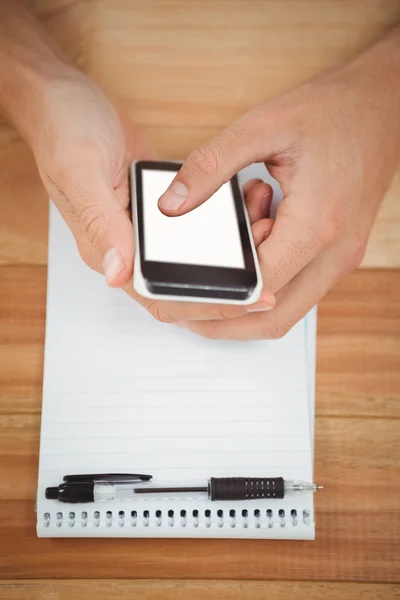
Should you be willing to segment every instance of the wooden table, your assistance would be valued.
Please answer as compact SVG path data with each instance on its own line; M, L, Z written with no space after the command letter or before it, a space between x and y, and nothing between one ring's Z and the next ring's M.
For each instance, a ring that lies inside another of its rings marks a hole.
M3 124L0 133L0 599L50 599L110 598L182 599L293 598L389 599L400 595L400 511L400 273L400 178L395 181L380 212L363 268L339 282L321 304L319 312L315 465L316 479L325 483L327 489L316 497L317 535L316 542L171 540L37 540L35 533L35 500L40 422L46 279L47 203L28 151L14 133ZM248 107L353 54L400 17L398 1L231 1L201 2L133 1L128 0L84 2L39 0L31 3L57 39L96 80L122 98L129 112L140 123L161 156L180 158Z

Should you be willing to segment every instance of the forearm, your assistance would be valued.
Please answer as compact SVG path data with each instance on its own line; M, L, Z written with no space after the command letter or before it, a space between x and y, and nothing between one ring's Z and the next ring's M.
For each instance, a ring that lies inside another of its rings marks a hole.
M0 109L28 141L34 133L35 124L38 120L38 116L43 107L43 100L51 82L55 78L62 76L68 77L73 70L68 60L57 47L42 25L25 8L18 0L0 0Z
M353 93L359 106L359 110L367 113L370 122L375 122L380 128L380 132L388 143L385 152L388 156L392 150L394 160L398 161L400 157L400 25L391 31L374 45L363 52L346 66L342 71L340 75L348 89L347 99ZM374 143L378 143L382 136L378 136Z
M391 83L398 88L400 71L400 24L391 30L376 43L365 50L349 64L356 69L360 68L363 69L366 65L380 78L392 77Z

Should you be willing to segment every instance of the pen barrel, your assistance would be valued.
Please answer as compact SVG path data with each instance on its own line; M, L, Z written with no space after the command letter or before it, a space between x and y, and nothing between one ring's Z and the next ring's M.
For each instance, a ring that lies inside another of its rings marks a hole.
M211 501L220 501L245 500L267 498L280 499L284 498L285 491L283 478L255 478L231 477L229 478L211 478L209 484L209 497Z

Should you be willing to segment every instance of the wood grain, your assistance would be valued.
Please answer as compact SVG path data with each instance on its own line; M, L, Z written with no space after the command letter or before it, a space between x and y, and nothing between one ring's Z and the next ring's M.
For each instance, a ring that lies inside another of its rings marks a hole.
M400 581L398 566L400 559L400 462L400 371L400 277L397 271L359 271L341 280L321 304L319 313L315 478L327 487L316 498L317 542L275 542L207 540L101 540L37 540L35 532L35 501L40 422L40 403L43 349L46 269L42 267L0 267L0 465L0 530L2 534L0 553L0 577L31 578L194 578L263 580L273 579L391 582Z
M368 271L357 271L353 276L344 278L326 297L319 307L319 329L317 367L318 400L317 409L318 416L337 416L352 415L382 418L400 417L400 373L399 318L400 273L393 271ZM0 414L40 414L46 290L46 267L0 267Z
M206 600L218 598L218 600L237 600L242 599L261 600L270 597L280 600L292 600L295 596L296 600L335 600L339 597L343 600L388 600L400 597L400 586L394 585L370 584L307 583L289 582L183 581L161 581L151 580L141 581L107 580L87 581L81 580L69 581L58 580L52 581L5 581L0 584L0 600L84 600L89 599L104 600L116 596L121 600L130 600L137 597L146 600Z
M57 41L80 67L112 96L118 96L130 117L139 124L160 157L183 159L190 150L211 137L236 117L252 106L277 95L327 68L343 63L373 41L400 20L400 5L397 0L243 0L112 0L31 0L27 3L34 9ZM0 129L0 263L46 264L47 201L29 152L15 134L3 125ZM363 265L370 267L400 267L400 174L398 174L381 208Z
M2 122L0 126L0 308L0 579L0 599L48 599L134 597L161 599L260 598L391 599L400 596L399 586L375 582L399 582L400 546L400 274L395 271L359 271L339 282L320 305L317 371L316 476L327 488L316 497L317 542L282 542L183 540L37 540L35 533L35 501L39 440L45 314L48 204L30 152L16 134ZM272 97L331 66L340 65L400 20L399 0L112 0L26 0L71 58L111 96L118 96L131 119L138 122L160 157L181 158L251 106ZM400 175L399 171L379 213L364 262L365 267L400 267Z

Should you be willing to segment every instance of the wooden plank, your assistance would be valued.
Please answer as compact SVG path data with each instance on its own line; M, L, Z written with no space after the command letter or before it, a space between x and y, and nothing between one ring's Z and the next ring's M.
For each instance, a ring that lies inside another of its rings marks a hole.
M221 600L236 600L246 598L253 600L263 600L269 596L278 600L292 600L295 596L296 600L335 600L339 597L343 600L389 600L400 596L400 585L339 583L263 582L212 581L166 581L148 580L144 581L106 580L102 579L93 581L78 580L68 581L63 580L47 581L4 581L0 583L0 600L52 600L56 598L60 600L103 600L116 596L121 600L130 600L135 597L147 600L205 600L217 598Z
M400 334L400 309L398 301L400 294L400 277L396 271L360 271L343 278L324 299L319 308L317 381L318 395L317 414L322 416L335 415L351 415L389 418L400 415L399 391L400 387L400 345L398 341ZM0 414L23 413L36 414L40 413L45 313L46 279L46 267L0 267Z
M194 125L222 127L249 108L281 93L329 67L341 65L398 22L400 12L397 0L245 0L225 0L204 4L203 0L145 0L133 2L129 0L96 0L94 15L87 14L92 25L87 50L86 67L91 76L107 90L129 101L138 123L150 125ZM49 14L48 27L57 34Z
M19 416L1 418L0 521L3 543L0 553L0 576L21 577L129 577L134 563L136 577L198 577L200 568L202 575L214 578L265 579L399 581L398 567L400 556L400 513L398 503L400 483L398 420L370 419L316 418L316 480L325 484L325 490L316 497L317 538L316 542L267 542L226 540L102 540L101 544L94 540L37 540L35 534L35 500L39 422L38 417L23 418ZM93 552L97 559L87 561Z
M2 167L0 174L0 187L4 201L0 206L0 264L47 264L48 203L46 194L38 176L32 155L23 142L10 130L3 127L0 131L0 163ZM398 201L400 186L400 174L398 173L382 205L371 236L362 267L392 268L400 266L400 205ZM159 157L170 159L184 159L191 149L205 142L218 133L219 128L211 127L174 127L162 126L154 127L143 125L142 129L151 146ZM20 177L22 170L25 176Z
M33 158L24 143L10 130L0 127L0 187L2 199L0 206L0 263L20 263L45 264L47 258L48 201L36 170Z
M35 534L35 498L40 419L40 399L43 347L45 284L45 267L1 267L0 272L0 429L0 526L3 541L0 551L0 577L30 578L45 577L131 577L133 563L135 578L207 578L383 581L399 581L400 539L400 513L398 503L400 492L399 437L400 376L398 367L400 356L400 278L395 271L359 271L340 281L321 304L319 316L316 440L316 478L327 486L316 498L317 518L317 541L312 543L205 540L102 540L37 540Z
M341 519L337 519L329 507L328 512L320 510L317 500L317 540L313 542L267 540L141 539L37 539L32 518L35 508L34 501L0 501L2 541L0 568L0 579L107 578L213 579L307 581L342 581L383 583L388 582L399 583L399 554L392 540L399 530L398 512L381 512L365 509L347 511L346 504L350 491L343 490L340 500Z
M318 317L317 376L317 414L326 416L331 415L355 415L368 417L380 416L389 418L400 415L399 393L400 389L400 307L399 303L400 291L400 277L398 272L358 271L349 276L342 278L320 303Z
M205 4L200 0L114 0L93 0L89 2L70 0L30 0L30 4L59 43L83 69L109 93L120 98L131 118L141 125L160 157L181 159L194 147L206 140L248 108L280 93L315 74L345 61L397 22L400 16L398 0L257 0L221 0ZM0 263L46 264L47 201L28 150L6 127L0 129L0 187L2 198L0 209ZM381 208L363 265L370 267L400 267L400 175L398 175Z
M347 508L357 510L359 502L366 503L377 512L381 510L394 511L398 506L398 497L395 495L400 493L400 482L392 481L395 473L400 477L398 432L400 424L398 419L325 417L317 416L316 423L316 479L329 487L330 492L318 495L321 510L326 508L326 503L337 487L339 496L347 490L351 490L351 503ZM34 499L36 494L37 470L37 458L39 446L40 422L40 415L10 414L0 416L0 455L3 459L0 465L0 496L2 500L17 500ZM383 498L381 498L383 486L386 490ZM355 442L353 432L357 432L357 438ZM335 509L340 514L340 504ZM370 489L371 479L375 483Z
M326 417L316 416L316 446L315 475L318 482L325 485L329 491L317 495L318 505L322 511L335 510L335 518L340 518L340 496L350 494L346 501L347 509L357 512L360 503L367 509L379 516L380 511L400 511L398 500L400 493L400 464L398 459L400 452L400 442L399 438L400 420L395 418L365 418L358 416L340 416L330 415ZM40 415L20 414L0 414L0 498L5 501L22 500L34 500L36 495L37 471L37 461L39 446L40 424ZM32 526L35 515L31 515ZM382 498L382 488L386 492Z

